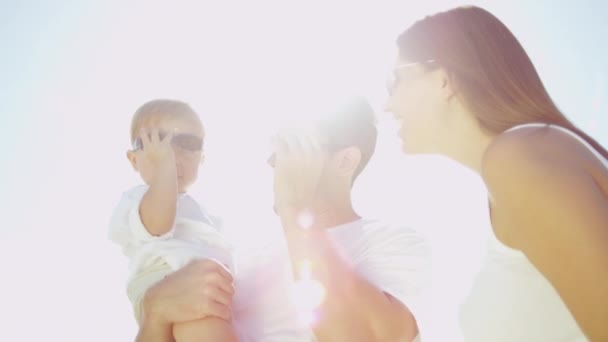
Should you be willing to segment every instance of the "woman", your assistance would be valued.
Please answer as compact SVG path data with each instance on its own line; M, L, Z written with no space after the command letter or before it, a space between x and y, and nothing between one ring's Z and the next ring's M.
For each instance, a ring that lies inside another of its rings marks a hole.
M387 108L401 124L400 135L405 153L436 153L449 157L478 172L487 185L493 234L487 257L461 312L460 322L465 341L608 341L608 151L571 123L558 109L549 96L528 56L511 32L491 13L476 7L462 7L428 17L417 22L400 35L397 41L399 56L389 88L390 96Z

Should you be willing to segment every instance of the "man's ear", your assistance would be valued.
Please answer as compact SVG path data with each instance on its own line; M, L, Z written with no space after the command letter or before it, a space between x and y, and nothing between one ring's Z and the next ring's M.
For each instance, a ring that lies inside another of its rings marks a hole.
M359 165L361 161L361 151L356 147L352 146L340 150L336 154L334 158L335 162L335 166L339 174L351 174L355 172Z
M137 165L135 152L131 150L129 150L126 152L126 156L135 171L139 171Z

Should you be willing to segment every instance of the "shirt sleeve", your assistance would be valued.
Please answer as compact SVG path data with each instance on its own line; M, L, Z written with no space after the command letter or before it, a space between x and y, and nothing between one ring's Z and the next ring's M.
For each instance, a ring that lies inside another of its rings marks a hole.
M141 220L139 209L141 201L148 188L147 186L139 186L124 193L119 203L115 209L111 218L109 228L109 239L125 248L130 245L136 245L157 240L163 240L172 237L174 231L174 227L166 233L158 236L152 235L146 228Z
M378 288L405 304L415 317L419 316L425 291L430 282L431 264L430 266L431 255L430 246L426 240L414 231L406 228L395 227L379 232L369 242L369 248L362 259L356 266L358 273Z

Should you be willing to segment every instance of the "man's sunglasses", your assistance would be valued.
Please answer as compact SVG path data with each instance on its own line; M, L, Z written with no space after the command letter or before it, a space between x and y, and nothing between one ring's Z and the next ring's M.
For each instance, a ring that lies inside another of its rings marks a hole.
M173 146L178 148L184 150L192 152L197 152L202 151L203 147L203 139L199 136L188 134L175 134L173 137L171 142ZM133 150L143 150L143 145L140 137L137 137L133 144ZM160 140L163 140L167 134L165 132L160 132L159 135Z

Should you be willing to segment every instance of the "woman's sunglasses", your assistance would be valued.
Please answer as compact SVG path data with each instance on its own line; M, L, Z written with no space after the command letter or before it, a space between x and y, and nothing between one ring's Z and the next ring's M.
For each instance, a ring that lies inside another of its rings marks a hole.
M400 81L399 76L399 70L403 69L407 69L416 66L420 65L433 64L437 62L437 60L429 60L421 62L405 63L396 65L393 69L389 74L386 80L386 87L389 95L392 95L396 89Z

